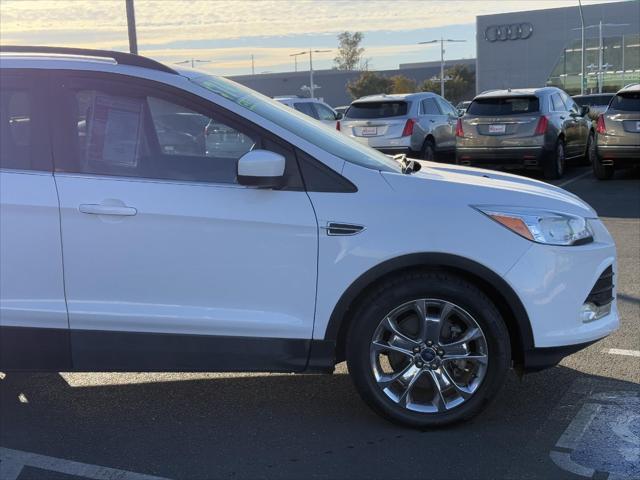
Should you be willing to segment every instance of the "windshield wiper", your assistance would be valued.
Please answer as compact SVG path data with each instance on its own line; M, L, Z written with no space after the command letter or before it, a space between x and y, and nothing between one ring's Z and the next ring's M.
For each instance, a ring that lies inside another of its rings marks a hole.
M398 154L391 157L401 165L402 173L405 174L410 174L419 171L421 168L421 164L413 160L407 158L406 154Z

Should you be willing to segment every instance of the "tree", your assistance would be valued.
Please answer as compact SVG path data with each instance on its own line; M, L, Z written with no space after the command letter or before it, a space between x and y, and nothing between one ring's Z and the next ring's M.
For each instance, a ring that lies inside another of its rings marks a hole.
M395 75L390 78L393 83L391 92L396 94L407 93L414 93L417 87L416 85L416 81L407 77L403 75Z
M393 80L373 72L365 71L356 79L347 84L347 89L353 98L356 99L366 95L383 94L391 93L393 86Z
M475 90L475 72L471 70L465 65L457 64L445 70L445 97L454 105L459 102L465 100L470 99L474 96ZM440 78L426 79L420 87L420 91L428 91L440 94Z
M338 45L339 53L334 59L335 68L339 70L366 70L368 65L368 60L362 58L365 49L359 45L365 36L360 32L352 32L344 31L338 35Z

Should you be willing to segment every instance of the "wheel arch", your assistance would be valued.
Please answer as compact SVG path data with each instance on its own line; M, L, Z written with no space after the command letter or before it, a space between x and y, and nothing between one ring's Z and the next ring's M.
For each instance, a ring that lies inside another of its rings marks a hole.
M495 303L505 322L509 333L514 364L524 364L524 352L534 347L533 335L528 315L518 296L503 278L488 268L474 261L456 255L440 253L415 253L388 260L370 269L353 282L343 294L333 310L323 339L335 345L336 362L344 360L347 335L355 308L367 291L390 277L411 271L440 270L457 274L472 282L486 294Z

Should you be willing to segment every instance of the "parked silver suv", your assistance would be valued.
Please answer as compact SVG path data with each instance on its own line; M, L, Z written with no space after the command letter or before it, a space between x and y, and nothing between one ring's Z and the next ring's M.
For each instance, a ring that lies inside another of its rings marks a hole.
M541 169L547 179L558 179L564 174L566 159L577 158L586 159L589 145L593 143L594 137L588 106L580 107L561 89L554 87L533 89L493 90L476 96L464 115L459 121L456 130L456 156L457 164Z
M613 175L615 168L640 165L640 84L633 84L621 89L612 99L606 111L598 116L596 126L596 139L589 152L595 175L600 180L610 179Z
M452 105L437 94L426 92L409 94L379 95L363 97L353 102L346 112L341 124L341 131L346 135L364 144L386 153L402 153L427 160L434 160L437 155L452 154L455 150L455 129L458 113Z

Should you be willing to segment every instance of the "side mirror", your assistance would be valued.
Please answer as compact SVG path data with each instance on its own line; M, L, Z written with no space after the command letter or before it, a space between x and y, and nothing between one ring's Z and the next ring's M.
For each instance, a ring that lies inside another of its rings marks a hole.
M338 120L342 120L344 118L344 114L340 112L336 112L335 119Z
M590 107L586 105L584 106L582 106L580 110L580 115L584 117L585 116L587 116L590 111Z
M241 185L261 187L262 188L280 188L284 183L285 159L282 155L266 150L253 150L243 155L237 162L237 177L238 181Z
M463 117L466 111L465 109L461 108L459 109L457 109L458 118L459 117Z

